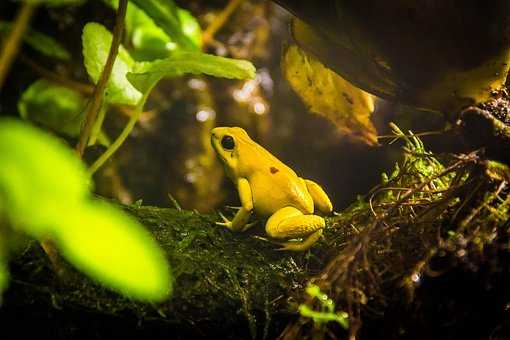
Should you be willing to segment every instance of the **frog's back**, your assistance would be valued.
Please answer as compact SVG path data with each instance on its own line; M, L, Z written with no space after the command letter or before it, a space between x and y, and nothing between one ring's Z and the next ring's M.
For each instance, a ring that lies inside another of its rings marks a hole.
M294 171L266 150L259 145L252 141L251 152L248 156L250 159L245 161L246 164L251 163L247 172L246 176L250 184L256 214L262 216L268 216L280 209L287 206L292 206L307 214L313 213L314 208L312 199L308 191L304 180L298 177Z

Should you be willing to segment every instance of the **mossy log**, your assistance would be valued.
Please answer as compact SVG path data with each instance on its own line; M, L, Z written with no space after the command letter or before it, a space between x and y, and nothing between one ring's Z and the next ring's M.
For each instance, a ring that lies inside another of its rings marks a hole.
M301 292L307 277L321 268L320 258L328 252L324 242L320 242L311 252L295 253L277 251L278 246L253 236L263 236L263 227L248 233L236 233L215 225L218 216L174 209L132 205L125 208L150 230L166 252L175 280L174 289L171 299L158 305L136 302L125 298L104 288L69 268L64 278L57 278L47 258L37 242L32 242L23 253L11 261L11 282L0 310L0 319L13 327L18 334L35 331L62 338L91 338L117 336L151 335L166 338L171 334L187 337L256 338L275 337L297 311L297 294ZM29 328L19 327L24 322Z

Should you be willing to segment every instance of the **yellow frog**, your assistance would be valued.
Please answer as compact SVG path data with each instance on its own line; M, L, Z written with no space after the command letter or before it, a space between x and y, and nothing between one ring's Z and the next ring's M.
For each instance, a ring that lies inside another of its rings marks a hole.
M319 185L312 181L301 178L290 168L284 164L260 145L253 141L243 129L238 127L216 127L211 132L211 143L224 167L227 174L237 187L241 203L241 206L232 221L220 214L224 221L216 223L236 231L244 231L257 222L247 223L253 211L260 217L269 217L265 227L267 235L272 238L281 240L302 239L279 243L284 247L279 250L303 251L311 247L321 236L326 222L323 218L313 214L315 209L327 214L332 213L332 205L327 195Z

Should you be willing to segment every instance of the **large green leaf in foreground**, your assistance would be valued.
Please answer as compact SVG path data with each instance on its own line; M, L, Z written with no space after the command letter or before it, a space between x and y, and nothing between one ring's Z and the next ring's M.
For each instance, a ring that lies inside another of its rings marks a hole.
M97 201L81 205L65 212L67 221L62 218L59 226L56 240L63 255L73 263L77 268L106 285L120 292L129 297L153 301L161 301L170 294L171 286L169 271L164 254L148 232L135 220L123 212L103 202Z
M59 140L21 121L0 119L0 194L3 205L3 212L15 226L22 228L33 237L38 238L50 232L51 223L54 219L58 219L59 209L63 209L68 204L76 204L88 198L89 193L88 180L85 169L74 153Z
M14 228L40 240L50 237L67 260L88 275L105 285L130 297L151 301L160 301L169 295L171 288L171 276L162 251L148 233L138 222L121 211L105 203L92 200L88 188L88 179L85 168L73 152L57 139L21 121L9 120L0 120L0 201L2 205L0 218L6 218ZM0 273L0 278L5 281L6 275ZM6 264L0 262L0 269Z

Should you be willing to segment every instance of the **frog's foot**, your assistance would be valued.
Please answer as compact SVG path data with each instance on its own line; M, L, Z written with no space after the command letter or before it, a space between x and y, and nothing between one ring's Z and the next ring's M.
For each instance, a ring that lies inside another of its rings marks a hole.
M253 238L267 243L271 243L273 245L281 246L282 244L282 242L276 241L270 238L264 237L257 235L255 235L251 237Z
M319 239L322 234L322 229L316 232L311 234L310 236L303 241L295 241L281 242L275 241L271 239L259 236L251 236L255 239L270 243L273 245L282 246L275 250L280 251L304 251L308 249Z
M266 224L266 232L271 238L280 239L292 239L303 238L303 241L292 241L281 243L284 247L279 250L303 251L310 248L320 237L325 226L325 222L322 217L315 215L305 215L299 210L293 207L284 207L273 214L268 220Z
M220 211L219 213L220 217L222 218L223 222L215 222L216 225L227 227L228 229L232 229L232 224L231 220L230 220L224 216Z
M258 223L258 221L254 221L249 223L246 223L249 217L249 214L236 218L235 216L233 220L230 220L226 217L220 212L219 213L220 217L222 218L223 222L215 222L216 225L227 227L228 229L236 231L241 231L241 232L245 231L257 223ZM237 217L240 214L236 214ZM242 209L241 207L240 212Z
M282 247L276 250L281 251L303 251L307 250L313 246L314 243L318 241L321 236L323 232L323 229L320 229L315 232L311 234L306 238L302 241L291 241L279 243Z

